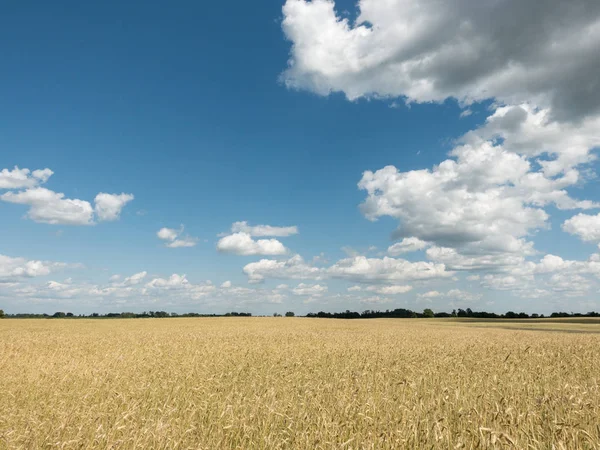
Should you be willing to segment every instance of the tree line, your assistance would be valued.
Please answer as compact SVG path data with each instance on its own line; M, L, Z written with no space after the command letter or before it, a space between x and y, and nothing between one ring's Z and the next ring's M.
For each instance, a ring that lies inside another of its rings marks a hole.
M600 317L600 313L592 311L585 314L581 313L554 312L547 316L535 313L531 314L520 312L509 311L503 314L483 311L473 311L471 308L454 310L450 313L444 312L435 312L431 309L427 308L421 313L413 311L409 309L400 308L398 309L382 311L372 310L366 310L361 313L354 311L335 312L333 313L321 311L317 313L308 313L305 317L322 318L355 319L388 318L448 318L452 317L463 318L515 319L533 319L550 317L551 318L586 317Z
M309 313L304 317L315 318L356 319L391 318L448 318L452 317L463 318L508 319L568 318L587 317L600 317L600 313L596 312L580 313L554 312L547 316L543 314L518 312L509 311L503 314L483 311L474 311L469 308L463 309L455 309L451 313L443 312L435 312L429 308L424 309L422 313L399 307L398 309L381 311L375 310L367 310L360 312L347 310L343 312L327 312ZM145 311L141 313L127 312L102 314L96 313L75 315L70 312L56 312L52 315L27 313L7 314L0 308L0 318L11 318L15 319L24 318L95 318L102 319L125 318L163 318L186 317L251 317L252 313L242 312L230 312L223 314L204 314L192 312L186 313L178 313L162 311ZM285 312L285 317L295 317L294 311ZM275 313L273 317L281 317L281 314Z

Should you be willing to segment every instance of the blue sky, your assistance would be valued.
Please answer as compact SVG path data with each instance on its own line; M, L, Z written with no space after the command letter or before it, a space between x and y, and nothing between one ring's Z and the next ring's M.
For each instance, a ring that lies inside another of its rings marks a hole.
M493 16L500 31L519 8L518 1L504 1L502 11L459 9L442 19L431 2L392 1L385 5L369 0L358 3L290 0L283 2L204 4L181 2L176 8L161 2L105 2L95 5L66 2L11 5L0 19L1 48L5 69L0 76L0 171L2 234L0 243L0 307L9 312L69 310L75 312L165 309L172 311L222 312L236 309L261 314L288 311L413 308L547 311L598 309L600 220L596 154L600 104L593 93L596 80L581 74L593 53L598 12L593 2L581 1L582 12L560 22L560 7L548 7L545 18L556 27L529 34L496 33L486 25ZM90 211L69 219L51 192L86 203ZM570 53L542 47L554 32ZM257 226L297 227L297 232L258 231ZM98 193L109 193L104 216L95 199ZM444 175L436 168L447 159L459 162ZM372 170L374 191L358 185ZM420 28L414 23L436 23L438 31ZM472 25L469 35L456 25L462 21ZM36 177L34 171L49 168L53 175ZM524 12L521 24L536 28ZM555 75L561 57L564 69L560 78ZM232 230L232 224L243 221L248 226ZM522 49L538 47L535 57ZM404 241L401 251L388 248ZM403 36L393 34L405 25Z

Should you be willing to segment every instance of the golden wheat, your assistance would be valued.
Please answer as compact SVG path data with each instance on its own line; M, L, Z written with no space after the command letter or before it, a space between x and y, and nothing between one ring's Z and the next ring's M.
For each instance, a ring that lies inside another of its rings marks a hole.
M350 321L295 318L199 318L190 319L78 320L0 320L0 448L43 448L92 449L120 448L236 449L319 448L372 449L401 448L600 448L600 335L498 329L440 320L372 320Z

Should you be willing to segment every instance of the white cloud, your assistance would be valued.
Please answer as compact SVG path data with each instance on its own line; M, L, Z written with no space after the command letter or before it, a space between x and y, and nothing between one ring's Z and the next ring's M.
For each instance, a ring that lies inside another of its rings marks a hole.
M446 160L432 170L401 172L391 165L375 172L366 171L358 186L369 194L361 208L367 218L374 220L382 216L391 216L400 220L401 224L397 234L416 237L443 247L456 247L474 242L491 250L511 251L508 247L520 245L517 241L533 230L546 227L548 214L540 207L557 199L556 189L548 188L548 194L541 196L541 190L531 186L532 179L543 178L541 174L530 172L530 164L525 158L486 143L481 143L477 148L466 146L458 147L451 153L458 161ZM562 203L567 203L568 196L564 193L559 196ZM593 206L585 204L579 205L575 202L568 206L575 207ZM558 185L562 180L546 181Z
M0 254L0 280L4 279L29 278L49 275L50 273L70 267L81 267L78 265L70 265L63 263L50 261L30 260L20 257L11 257Z
M154 278L145 285L149 288L176 289L184 287L189 284L185 274L181 275L177 274L172 274L168 279L160 278Z
M232 287L232 284L230 280L223 282L220 287L223 289L227 289Z
M598 112L600 108L600 96L596 71L600 58L597 50L600 39L600 4L595 0L577 0L567 3L556 1L535 7L520 0L474 3L470 1L441 2L434 0L424 0L417 3L410 0L358 0L359 15L354 23L336 14L334 1L324 0L287 0L283 8L283 31L292 44L289 67L282 77L288 86L310 90L322 95L341 90L350 100L362 97L403 97L410 102L440 102L452 96L465 104L492 98L507 104L519 104L530 100L541 107L552 107L557 117L570 120Z
M116 194L99 193L95 198L95 211L98 221L114 221L119 219L121 211L125 205L134 199L133 194L124 194L126 193Z
M427 243L417 238L413 237L404 238L400 243L396 243L389 247L387 251L390 256L398 256L404 253L412 252L420 250L425 248L429 245Z
M357 292L362 291L362 287L357 285L355 285L348 288L347 289L348 292Z
M136 285L141 283L148 273L145 271L143 271L126 278L125 279L123 283L125 285Z
M369 305L373 305L389 303L391 302L391 299L388 297L373 296L369 297L361 298L360 301L361 303Z
M306 263L300 255L296 255L287 260L281 261L266 259L261 259L260 261L247 264L243 269L244 273L248 276L249 282L254 283L262 282L265 278L288 279L311 279L318 280L322 278L323 274L323 269L312 266Z
M170 241L174 241L177 237L179 233L179 231L177 230L164 227L160 229L157 233L158 238L164 240Z
M183 234L184 230L183 224L178 230L169 228L161 228L157 233L157 237L162 240L166 241L164 246L171 248L177 248L192 247L197 245L197 238L191 237Z
M382 259L370 258L363 256L342 259L329 267L316 267L305 262L298 254L288 260L284 261L265 259L246 265L243 269L251 282L261 282L267 278L292 279L309 279L318 280L326 278L334 278L345 279L356 282L367 283L393 283L399 281L426 280L438 278L446 278L452 276L452 272L446 271L444 264L437 264L429 262L410 262L405 260L386 257ZM389 289L402 289L409 288L396 286ZM351 290L358 290L358 286Z
M404 285L393 285L391 286L370 286L366 288L367 291L374 292L378 294L385 295L390 295L403 294L408 292L412 290L412 286Z
M46 182L53 173L50 169L36 170L32 172L27 169L20 169L16 167L11 171L4 169L0 172L0 189L14 189L1 195L0 200L11 203L20 204L29 206L27 217L39 223L74 225L93 225L96 219L100 221L113 221L119 218L122 208L135 197L130 194L113 194L99 193L95 199L95 208L86 200L64 198L66 194L55 192L37 185Z
M437 264L429 262L412 262L402 259L397 259L386 257L381 259L375 258L368 258L364 256L357 256L353 258L347 258L340 260L327 269L327 274L333 278L340 278L347 279L358 282L390 282L401 281L420 280L449 277L453 274L445 270L444 264Z
M468 281L479 281L485 288L507 290L520 297L580 296L598 282L600 254L593 255L586 261L571 261L549 254L536 263L531 260L538 254L533 241L538 230L549 229L551 206L561 210L598 209L600 205L594 200L572 198L571 190L595 175L588 165L596 159L594 149L600 148L600 84L593 68L600 64L600 3L594 0L576 0L568 5L557 1L534 8L521 1L488 2L473 8L473 1L443 2L428 0L417 3L406 0L359 0L356 20L337 14L333 0L286 0L282 27L292 46L288 69L282 77L288 86L327 95L332 92L343 92L351 101L360 97L402 99L411 102L441 102L450 97L456 98L463 109L462 118L472 113L469 104L487 99L496 100L484 124L457 139L448 159L429 169L402 171L392 166L364 173L358 187L368 194L360 209L369 220L389 215L400 222L394 238L403 240L389 247L388 254L392 256L427 248L426 257L434 264L444 266L444 272L469 271ZM327 276L351 277L358 282L389 282L394 264L371 264L354 252L328 269ZM600 243L600 215L579 214L564 222L562 229L588 242ZM478 295L454 290L441 295L460 302L476 301Z
M578 236L585 241L589 241L600 242L600 214L595 215L593 216L580 213L567 220L563 223L562 228L565 232Z
M450 306L459 306L476 302L482 299L483 295L479 293L475 293L459 289L452 289L445 292L441 292L434 290L419 294L417 296L420 301L425 301L429 302L433 299L442 298L446 298L451 300Z
M579 174L571 169L578 165L590 162L596 158L589 150L600 145L600 135L597 131L600 126L600 116L587 117L574 123L560 123L552 120L550 109L536 108L527 102L522 104L498 107L486 120L482 126L465 134L460 140L464 143L475 144L482 140L501 144L506 151L524 155L529 158L547 154L553 158L546 160L537 160L546 176L551 177L563 172L566 176L558 183L554 183L549 179L530 175L529 183L541 194L553 196L558 205L562 204L565 209L572 207L572 203L559 191L549 192L577 182Z
M281 227L266 225L261 225L251 226L245 221L232 223L231 232L234 233L246 233L253 237L285 237L298 234L298 226L289 226Z
M44 183L54 174L49 168L31 171L28 169L19 169L16 165L13 170L3 169L0 172L0 189L19 189L32 188Z
M240 255L285 255L288 251L282 243L275 239L265 239L253 240L250 234L243 232L239 232L221 238L216 245L219 252L230 253Z
M328 287L325 285L316 284L312 285L301 283L296 287L291 290L295 295L302 296L306 296L319 297L328 291Z
M30 208L27 214L29 218L37 222L52 224L79 225L92 225L94 222L93 209L90 203L86 201L75 199L65 199L63 193L58 193L44 188L38 187L19 192L7 192L1 195L0 199L7 202L28 205Z
M470 292L458 289L453 289L448 291L445 295L446 297L450 298L464 302L474 302L479 300L483 297L482 294Z

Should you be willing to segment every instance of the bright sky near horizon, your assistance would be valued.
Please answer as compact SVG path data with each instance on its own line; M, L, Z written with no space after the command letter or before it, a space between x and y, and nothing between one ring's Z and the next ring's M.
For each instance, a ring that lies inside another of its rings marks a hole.
M597 150L600 145L600 4L597 0L547 1L406 0L222 2L110 2L12 2L0 17L0 45L4 68L0 77L0 307L9 313L69 311L76 313L158 310L213 313L244 310L254 314L403 308L448 311L457 308L503 312L591 311L600 309L600 197Z

